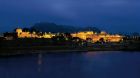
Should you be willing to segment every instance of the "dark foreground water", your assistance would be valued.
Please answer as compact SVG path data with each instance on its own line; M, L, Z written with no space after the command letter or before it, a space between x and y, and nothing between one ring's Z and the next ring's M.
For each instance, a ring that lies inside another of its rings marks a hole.
M19 56L9 57L0 58L0 78L140 78L140 52L133 52L135 53L129 52L87 52L79 53L74 52L70 53L55 53L39 54Z

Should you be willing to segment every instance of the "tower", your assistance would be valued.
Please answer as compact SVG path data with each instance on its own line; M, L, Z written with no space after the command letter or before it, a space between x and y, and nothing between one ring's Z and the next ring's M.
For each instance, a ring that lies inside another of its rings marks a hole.
M16 32L18 36L19 37L22 32L22 29L21 28L17 28L16 31Z

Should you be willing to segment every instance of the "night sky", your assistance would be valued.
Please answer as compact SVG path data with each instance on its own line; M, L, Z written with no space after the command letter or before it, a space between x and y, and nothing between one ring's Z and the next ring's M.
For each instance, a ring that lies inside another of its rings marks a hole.
M29 27L36 23L41 22L53 22L57 24L71 25L80 26L89 26L91 25L99 28L106 31L111 32L140 32L140 0L0 0L0 32L10 31L14 29L12 28L19 27Z

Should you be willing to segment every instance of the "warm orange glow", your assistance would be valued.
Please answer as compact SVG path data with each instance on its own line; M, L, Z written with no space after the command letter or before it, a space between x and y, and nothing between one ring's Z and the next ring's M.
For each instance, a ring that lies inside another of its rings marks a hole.
M70 34L73 36L71 37L76 37L80 38L84 40L91 39L93 43L100 41L100 39L102 39L106 42L119 42L124 39L123 38L122 36L117 34L113 35L111 35L103 31L100 33L98 33L90 31L86 31L84 32L79 32ZM30 33L32 32L23 32L22 29L18 28L17 30L16 28L17 35L18 33L18 38L52 38L53 36L57 36L56 35L49 32L50 33L45 33L41 35L39 35L35 32Z
M82 32L74 33L70 34L74 37L78 37L84 40L86 40L88 38L92 39L93 43L94 42L100 41L101 38L103 38L105 42L119 42L124 38L122 36L115 34L117 35L112 35L108 34L105 32L104 31L98 34L96 33L91 32L93 31L88 31L86 32Z
M18 35L17 34L18 38L51 38L56 35L53 34L51 33L44 33L43 35L39 35L35 32L30 33L32 32L23 32L22 29L18 28L17 30L16 28L16 32Z

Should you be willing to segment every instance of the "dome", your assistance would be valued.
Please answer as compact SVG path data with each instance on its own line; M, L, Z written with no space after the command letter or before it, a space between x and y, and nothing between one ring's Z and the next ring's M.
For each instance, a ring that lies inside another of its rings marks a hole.
M104 31L100 31L102 32L100 34L104 35L108 34Z
M21 28L17 28L16 31L17 33L21 33L22 31L22 29Z

